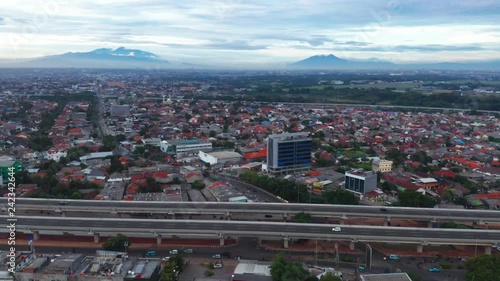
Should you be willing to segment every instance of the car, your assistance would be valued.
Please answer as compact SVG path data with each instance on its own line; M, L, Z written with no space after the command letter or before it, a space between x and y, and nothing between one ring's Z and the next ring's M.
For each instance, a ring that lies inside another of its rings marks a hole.
M340 232L341 230L341 228L337 226L338 227L334 227L333 226L332 231L336 232Z
M176 255L178 254L178 250L173 250L169 251L169 254Z
M365 271L365 267L363 266L359 266L358 268L359 272L364 272Z
M62 201L58 204L61 205L68 205L68 202L66 201Z
M212 258L216 259L220 259L221 257L221 255L219 254L216 254L212 255Z
M265 218L271 218L274 216L267 214L266 213Z
M222 257L228 258L232 257L231 256L230 252L224 252L223 254L222 252Z
M219 263L215 263L214 265L214 269L222 268L223 266L223 264Z
M380 211L385 212L388 210L385 208L381 208Z
M186 249L185 248L184 253L188 254L192 254L193 253L193 249Z
M430 268L427 270L430 272L440 272L440 268L434 267Z
M148 251L146 254L146 256L156 256L156 251Z
M389 257L390 260L399 260L399 259L398 255L392 254L390 254Z
M167 257L162 258L162 261L165 262L169 260L171 258L167 256Z

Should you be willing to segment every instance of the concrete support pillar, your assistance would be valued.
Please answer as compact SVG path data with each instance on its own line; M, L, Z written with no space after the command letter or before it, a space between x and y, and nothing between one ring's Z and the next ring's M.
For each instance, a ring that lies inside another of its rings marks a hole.
M228 211L225 215L224 219L227 220L231 220L231 215Z
M286 237L284 239L284 248L287 249L288 249L289 245L289 239L290 238Z
M345 220L342 218L340 218L340 225L344 225L345 224Z
M384 219L383 227L384 226L388 226L389 222L389 220L388 219Z
M423 251L423 244L418 244L417 247L417 253L422 253Z
M94 243L99 243L100 241L100 237L99 233L94 233Z
M485 246L485 255L491 255L492 247L490 246Z
M257 237L257 240L259 247L262 243L262 238L261 237Z
M156 239L157 245L161 245L162 243L162 236L158 234L156 237Z
M225 245L225 241L224 237L220 237L220 246L224 246Z
M354 250L355 250L355 242L354 241L350 241L349 248L351 251Z
M175 220L176 216L175 218L175 213L172 213L170 214L172 219Z
M62 211L61 214L62 217L66 217L66 212Z
M283 215L283 221L286 221L284 222L288 221L288 215L289 214L285 213Z
M33 239L34 241L38 241L40 237L39 236L39 232L37 231L33 231Z

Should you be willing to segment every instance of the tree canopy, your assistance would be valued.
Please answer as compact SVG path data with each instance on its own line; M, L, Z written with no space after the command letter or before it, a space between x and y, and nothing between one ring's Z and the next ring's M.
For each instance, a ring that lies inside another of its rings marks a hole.
M102 245L104 250L115 251L119 251L123 252L131 246L131 243L127 236L126 236L122 234L118 234L117 236L108 238L106 242Z
M500 281L500 256L488 255L483 255L476 258L470 259L465 264L467 270L466 279L468 281L476 280L487 281Z
M418 207L431 208L435 206L437 202L436 201L436 200L429 196L425 195L413 190L406 190L404 191L403 191L398 194L398 198L401 206L406 207Z
M296 214L293 219L293 222L300 223L310 223L312 220L311 214L303 212L300 212Z

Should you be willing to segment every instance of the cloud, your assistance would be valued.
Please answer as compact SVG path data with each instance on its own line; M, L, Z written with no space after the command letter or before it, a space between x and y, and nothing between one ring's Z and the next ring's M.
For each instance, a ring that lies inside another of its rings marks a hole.
M49 53L55 54L70 51L88 51L94 48L122 46L150 50L169 59L173 56L206 59L201 56L217 53L217 59L249 61L258 57L269 61L301 58L305 55L328 52L342 52L355 55L378 56L382 53L392 54L421 54L430 57L434 54L436 61L445 54L458 56L467 52L476 52L488 56L499 58L500 30L497 17L500 12L500 2L495 0L461 0L445 1L423 0L376 1L370 0L291 0L286 3L280 0L201 0L179 1L149 0L51 0L43 1L17 0L15 5L0 1L0 10L5 17L0 17L0 38L16 38L15 48L8 39L0 41L0 55L8 57L33 57ZM52 9L47 10L47 3L64 3Z

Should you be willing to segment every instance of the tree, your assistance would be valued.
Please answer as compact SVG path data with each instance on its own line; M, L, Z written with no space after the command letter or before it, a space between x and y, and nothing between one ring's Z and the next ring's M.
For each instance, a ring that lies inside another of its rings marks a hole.
M284 273L285 273L287 264L285 257L283 253L279 253L275 258L272 263L270 269L271 276L273 281L281 281Z
M306 279L307 277L311 275L309 271L308 271L303 267L301 263L297 262L290 262L286 265L285 270L285 272L283 273L281 281L302 281Z
M210 172L206 170L204 172L203 170L202 176L206 178L210 177Z
M192 188L198 190L203 190L201 189L205 188L205 184L201 181L199 180L195 180L191 185Z
M401 206L406 207L416 207L431 208L435 206L437 202L436 201L436 200L429 196L425 195L413 190L406 190L404 191L403 191L398 194L398 198Z
M500 256L487 255L483 255L476 258L470 259L466 262L465 266L467 270L466 279L468 281L476 280L487 281L500 281Z
M295 215L293 219L293 222L300 223L311 223L312 219L311 215L307 213L303 212L300 212Z
M117 236L106 239L108 240L103 244L103 248L104 250L115 251L126 251L127 248L130 247L131 243L127 236L120 234L117 235Z
M336 276L331 272L327 272L326 274L322 275L320 279L318 280L321 281L342 281L342 279L340 277Z
M421 277L416 274L412 272L408 273L408 275L412 281L421 281Z
M348 191L341 189L336 189L338 190L325 191L321 194L327 204L333 204L352 205L358 205L359 202L357 197L352 193Z

